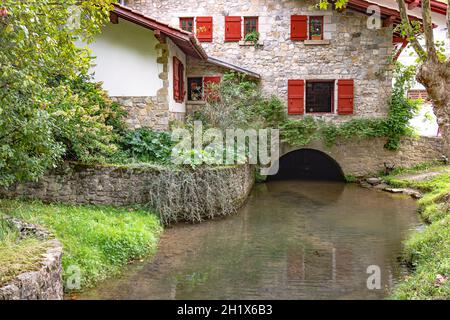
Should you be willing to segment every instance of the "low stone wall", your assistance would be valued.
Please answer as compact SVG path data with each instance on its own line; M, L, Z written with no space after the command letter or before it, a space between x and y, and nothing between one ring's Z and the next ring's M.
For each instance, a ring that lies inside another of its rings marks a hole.
M62 269L62 246L58 240L54 239L46 240L47 251L42 255L42 259L38 270L21 273L6 285L0 287L0 300L63 300ZM38 226L26 223L16 219L9 219L20 231L21 236L25 237L31 234L43 239L47 239L51 237L45 230Z
M149 205L161 214L163 222L168 223L179 220L199 221L203 219L232 213L243 204L253 185L254 179L253 168L249 166L237 166L211 169L183 170L173 170L151 166L89 166L72 163L66 163L60 167L51 171L38 181L14 185L7 190L2 190L0 194L7 197L21 197L31 199L39 199L46 202L59 202L73 204L89 204L123 206L137 204ZM195 206L190 201L193 196L195 200Z
M309 145L304 147L321 151L327 154L339 164L346 175L353 175L359 177L365 176L384 170L384 163L397 168L402 167L410 167L424 162L437 160L441 159L443 152L443 142L442 138L432 137L408 138L402 138L401 146L398 150L392 151L388 150L383 147L386 142L386 138L361 139L355 138L338 141L331 148L327 148L321 141L315 141ZM281 156L294 150L303 149L282 145Z

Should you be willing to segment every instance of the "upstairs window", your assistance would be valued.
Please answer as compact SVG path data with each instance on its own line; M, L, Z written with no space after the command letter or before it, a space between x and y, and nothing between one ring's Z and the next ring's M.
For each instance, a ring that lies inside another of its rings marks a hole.
M323 40L323 16L310 16L309 19L309 40Z
M190 17L184 17L180 18L180 27L181 29L192 33L194 29L194 18Z
M248 34L254 32L258 32L258 17L244 17L244 37Z

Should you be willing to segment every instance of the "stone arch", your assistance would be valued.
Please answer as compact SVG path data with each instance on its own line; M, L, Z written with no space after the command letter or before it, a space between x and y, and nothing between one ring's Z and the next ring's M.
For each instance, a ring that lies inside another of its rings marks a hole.
M320 180L341 181L345 181L345 175L339 163L333 158L324 152L316 149L308 148L302 148L287 152L279 158L278 163L279 168L277 173L274 175L268 176L268 181L281 180L291 180L295 179L300 180Z

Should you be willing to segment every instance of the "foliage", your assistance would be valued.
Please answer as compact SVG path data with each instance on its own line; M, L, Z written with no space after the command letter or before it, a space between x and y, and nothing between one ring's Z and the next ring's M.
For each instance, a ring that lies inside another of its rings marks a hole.
M41 241L32 236L21 238L18 230L12 224L2 217L2 213L0 211L0 287L11 280L22 272L30 271L38 267L41 261L41 254L46 250L46 241Z
M413 273L402 281L393 293L393 297L397 299L450 299L450 175L448 166L437 167L433 164L427 163L408 170L397 170L391 175L384 178L388 183L395 186L415 188L427 193L418 202L422 218L429 224L422 232L412 234L405 243L404 258L413 269ZM425 173L427 172L443 172L424 180L418 181L408 180L407 176L398 176L398 174L413 173Z
M39 202L28 202L0 200L0 212L22 219L28 222L42 225L54 234L61 242L64 248L63 263L63 279L65 280L71 275L69 267L75 266L81 269L81 289L85 289L91 286L96 282L118 274L126 264L132 260L147 256L155 251L161 227L155 215L137 208L124 208L120 209L104 206L95 206L46 205Z
M253 31L248 33L247 33L244 38L244 41L247 41L253 43L254 47L257 48L259 47L258 43L260 36L259 32L255 31Z
M122 149L127 155L129 157L135 161L145 162L149 162L165 164L170 161L171 151L175 144L171 139L170 133L156 131L146 128L141 128L139 129L127 131L124 135L121 142Z
M0 18L0 185L7 185L17 180L36 179L49 168L55 165L67 149L77 153L76 157L81 160L91 160L98 152L101 156L114 150L110 127L104 121L105 116L100 114L102 109L89 94L83 94L76 84L79 79L86 79L90 63L89 50L76 47L74 39L79 38L85 41L91 40L102 24L107 21L111 0L89 0L81 2L74 0L67 0L56 3L51 0L33 0L25 1L5 0L1 3L7 10L7 14ZM74 14L74 8L80 9L79 19L70 21Z

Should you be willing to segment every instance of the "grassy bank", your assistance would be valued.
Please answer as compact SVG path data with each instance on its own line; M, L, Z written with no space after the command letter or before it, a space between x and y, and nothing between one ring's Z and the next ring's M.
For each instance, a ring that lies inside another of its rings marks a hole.
M417 189L424 193L424 197L418 201L421 217L428 224L425 230L412 234L405 242L405 259L412 266L413 272L400 283L393 294L393 298L400 299L450 299L450 172L445 172L450 166L435 166L425 165L408 170L397 170L384 179L390 184L397 187L408 187Z
M22 239L20 239L18 230L9 223L3 219L0 212L0 286L5 284L21 273L33 270L38 267L41 259L40 255L46 251L46 241L41 241L33 237Z
M0 213L19 218L31 223L42 225L55 235L63 245L63 275L65 279L73 274L73 270L79 268L81 275L81 290L85 289L108 277L119 274L124 266L130 261L151 255L155 251L160 233L162 229L157 217L147 211L131 208L121 209L104 206L75 206L54 204L48 205L38 202L26 202L14 200L0 200Z

